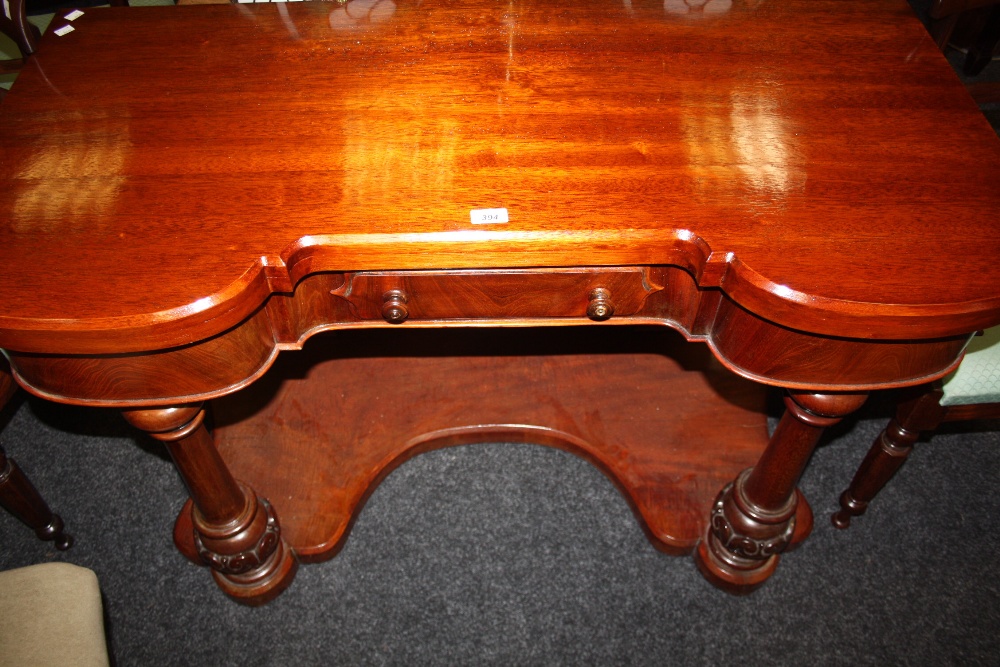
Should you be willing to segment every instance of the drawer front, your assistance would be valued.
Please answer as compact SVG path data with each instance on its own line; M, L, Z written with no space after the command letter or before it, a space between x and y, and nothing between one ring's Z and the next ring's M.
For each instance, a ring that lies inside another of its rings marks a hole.
M502 320L560 318L588 318L599 321L615 317L632 315L639 311L648 296L663 288L652 283L648 269L640 266L602 269L555 269L388 272L361 272L349 275L341 286L332 291L333 295L350 302L357 317L363 320L381 319L394 323L423 320Z

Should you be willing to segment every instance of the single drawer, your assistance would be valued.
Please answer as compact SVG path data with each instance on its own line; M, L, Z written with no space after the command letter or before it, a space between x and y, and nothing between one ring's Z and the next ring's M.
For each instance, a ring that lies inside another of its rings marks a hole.
M585 318L605 320L613 316L627 316L638 312L649 295L661 289L650 282L649 269L644 267L623 267L619 268L571 269L465 270L397 272L361 272L347 275L343 284L331 293L350 302L358 319L383 319L395 324L410 320L505 320L559 318Z

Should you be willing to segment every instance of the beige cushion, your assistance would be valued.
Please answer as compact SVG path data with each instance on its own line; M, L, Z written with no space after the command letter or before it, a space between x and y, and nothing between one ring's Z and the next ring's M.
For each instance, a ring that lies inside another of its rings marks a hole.
M105 666L109 664L103 620L101 597L97 577L92 570L65 563L46 563L8 571L0 572L0 667Z

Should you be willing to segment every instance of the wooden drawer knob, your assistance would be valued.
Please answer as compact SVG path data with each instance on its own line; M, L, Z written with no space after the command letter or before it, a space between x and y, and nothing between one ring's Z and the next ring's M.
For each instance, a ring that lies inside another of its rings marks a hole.
M598 321L608 320L614 313L614 305L611 299L610 292L604 288L596 288L590 294L587 314L589 318Z
M388 322L394 324L399 324L405 321L408 317L407 303L408 299L407 295L401 290L392 290L385 293L383 296L382 317Z

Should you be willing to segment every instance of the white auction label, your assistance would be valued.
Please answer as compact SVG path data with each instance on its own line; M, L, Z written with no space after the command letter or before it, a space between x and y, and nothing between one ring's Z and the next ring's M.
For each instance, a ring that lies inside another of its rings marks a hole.
M58 36L63 36L75 30L74 26L66 25L54 30L54 33Z
M84 12L78 10L74 10L65 16L65 20L72 21L84 15Z
M472 224L492 224L505 223L509 222L508 212L506 208L493 208L489 209L474 209L470 211L470 216Z

